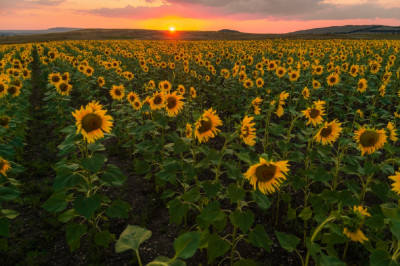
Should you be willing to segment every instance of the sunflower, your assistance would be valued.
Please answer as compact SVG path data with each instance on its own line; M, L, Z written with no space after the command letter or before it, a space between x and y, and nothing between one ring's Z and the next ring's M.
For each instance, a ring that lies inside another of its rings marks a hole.
M209 109L204 111L203 115L201 116L195 124L195 136L201 144L201 142L207 142L210 138L214 138L219 131L221 131L216 127L222 125L222 122L216 113L216 111L211 108Z
M95 141L104 137L104 132L109 133L111 130L113 124L112 117L106 114L107 111L102 109L94 110L89 106L86 106L86 108L81 107L81 110L76 110L71 114L76 118L77 133L81 133L86 141L89 143L95 142Z
M48 78L50 83L54 85L58 84L62 79L60 74L58 73L52 73L50 74L49 74Z
M321 87L320 81L319 83L317 80L313 80L312 83L313 89L317 89Z
M392 192L393 191L400 195L400 172L395 172L395 175L389 176L389 180L390 179L394 181L395 182L391 184L392 188Z
M300 76L300 72L298 71L292 70L291 72L290 70L289 77L289 81L296 81L298 80Z
M63 95L61 96L69 95L72 88L72 85L69 84L63 81L59 83L56 86L56 88L59 94Z
M86 106L86 108L90 108L94 111L101 110L103 108L103 104L102 106L99 102L93 100L93 101L88 103Z
M264 81L261 77L257 79L256 82L256 86L259 88L263 87L264 83Z
M163 92L155 92L150 100L150 106L152 110L158 110L164 107L165 101L165 96Z
M85 67L83 73L88 77L92 76L94 72L94 69L92 67L88 66L89 67Z
M3 128L7 128L9 127L10 117L6 116L2 116L1 118L0 116L0 126L5 127Z
M194 87L190 87L190 92L191 96L193 99L197 97L197 93Z
M344 226L343 234L344 234L353 241L362 243L369 240L364 234L361 230L362 227L364 223L365 217L370 217L370 215L367 211L367 209L362 207L363 206L353 206L353 209L350 209L346 217L345 218L344 222L345 228Z
M254 118L255 117L251 117L245 116L244 120L243 118L240 134L240 137L245 143L246 144L250 146L254 146L255 142L256 135L255 130L256 132L255 123L251 123Z
M135 100L132 104L133 108L136 110L140 110L142 106L142 102L141 101L137 99L138 100Z
M303 98L307 100L310 96L310 93L308 88L306 87L305 87L302 92Z
M193 131L192 126L189 122L188 124L187 122L185 130L185 134L186 138L192 138L193 134Z
M67 83L70 81L70 76L69 72L65 72L61 77L62 81L63 81Z
M393 124L392 122L388 122L387 127L388 132L389 130L389 139L394 142L396 142L398 139L396 131L396 129Z
M7 176L7 172L11 169L11 165L10 165L9 161L0 156L0 172L3 176Z
M0 98L2 98L7 95L8 85L2 81L0 79Z
M132 104L136 101L138 100L140 101L139 95L134 92L130 92L127 96L127 98L130 103L131 104Z
M165 96L165 106L168 116L173 117L177 115L183 108L184 102L180 101L184 98L182 95L177 95L177 92L175 91L172 93L170 93Z
M357 65L352 65L350 68L349 74L354 77L356 77L359 69L359 66Z
M386 134L384 130L378 130L362 127L364 128L359 129L354 132L354 138L358 144L358 146L362 153L362 157L365 153L371 154L377 150L383 147L383 146L386 142L387 138Z
M362 231L358 228L353 232L349 230L349 229L345 227L343 231L343 235L344 234L353 241L362 243L369 240Z
M111 97L115 100L119 100L120 101L124 98L125 94L125 87L122 85L118 85L120 86L113 85L110 91L110 93Z
M336 141L340 134L342 130L341 123L339 123L336 119L329 123L325 122L324 126L318 131L314 138L316 140L324 145L328 144L329 143L330 144Z
M357 109L356 112L361 118L364 118L364 113L359 109Z
M280 78L284 77L285 73L286 73L286 69L283 67L278 67L275 72L278 77Z
M260 110L261 110L259 106L262 102L263 100L259 97L258 97L252 101L252 105L254 109L254 114L260 114Z
M364 78L363 78L358 81L357 90L358 91L362 93L364 93L366 90L368 86L367 84L367 80Z
M282 182L286 179L286 175L289 170L289 166L288 161L279 161L275 162L271 161L267 161L261 157L259 163L251 166L244 175L246 179L250 179L250 184L253 185L255 191L257 187L262 193L266 194L270 194L278 190Z
M184 86L182 85L178 85L178 88L177 89L179 94L184 95L186 91Z
M254 86L254 82L249 78L248 78L244 80L243 83L244 88L248 89Z
M21 93L20 88L21 87L11 86L9 88L8 86L7 93L10 94L13 98L18 96Z
M380 95L381 97L385 97L384 96L386 92L386 87L383 83L383 85L381 85L379 89Z
M161 91L166 93L170 91L171 89L171 83L169 81L165 80L163 82L162 80L159 84L159 88Z
M340 79L339 75L335 73L331 73L327 78L327 82L328 86L334 86L338 84L340 80Z
M310 107L305 110L302 111L303 115L307 118L309 119L307 123L307 125L311 123L315 126L322 123L323 121L323 120L322 116L325 115L324 110L321 106L317 106L317 105L311 108Z
M99 78L98 76L97 82L99 86L99 87L103 87L105 84L105 78L101 76Z

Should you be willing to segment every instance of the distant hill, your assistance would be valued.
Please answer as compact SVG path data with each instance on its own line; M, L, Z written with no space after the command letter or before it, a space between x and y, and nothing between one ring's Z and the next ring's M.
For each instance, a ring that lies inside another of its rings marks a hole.
M317 28L311 29L292 32L289 34L400 34L400 26L396 27L397 26L372 25L347 25L345 26L337 26Z
M239 31L227 29L222 29L217 32L235 33L241 33Z
M43 34L51 33L66 32L78 30L82 29L81 28L77 28L59 27L54 27L56 28L51 28L44 30L0 30L0 36L7 36L24 35Z

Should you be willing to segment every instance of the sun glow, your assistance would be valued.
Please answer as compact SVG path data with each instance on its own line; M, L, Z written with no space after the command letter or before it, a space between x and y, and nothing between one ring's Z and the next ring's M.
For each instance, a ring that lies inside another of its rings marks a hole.
M175 32L175 27L174 26L170 26L169 29L170 32L173 33Z

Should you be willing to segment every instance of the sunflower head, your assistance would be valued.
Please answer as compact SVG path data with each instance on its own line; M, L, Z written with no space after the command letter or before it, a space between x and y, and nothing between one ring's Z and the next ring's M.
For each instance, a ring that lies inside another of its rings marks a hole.
M9 127L9 123L11 119L9 119L11 118L7 116L4 116L0 117L0 126L5 127L3 128L7 128Z
M368 241L368 239L361 230L361 227L362 229L364 222L366 216L370 217L370 215L367 211L367 209L362 207L363 206L354 206L352 210L351 208L347 213L347 214L344 218L344 228L343 233L353 241L363 243L364 241Z
M185 134L186 138L192 138L193 134L193 129L191 124L187 123L186 126L185 130Z
M324 145L329 144L330 144L336 141L340 134L342 130L341 124L337 120L333 120L333 121L329 123L325 122L325 124L317 133L314 138L316 140Z
M168 116L173 117L177 115L183 108L184 102L180 101L184 98L183 97L182 95L177 95L177 93L176 91L172 93L168 93L165 97L165 107L168 114Z
M49 80L51 84L55 85L59 83L62 79L59 73L51 73L49 76Z
M18 96L20 93L21 92L19 87L14 86L10 86L7 91L9 95L11 95L13 98Z
M132 104L133 108L136 110L140 110L142 106L142 102L139 100L135 100Z
M383 146L386 142L387 137L385 131L383 130L378 130L370 128L366 128L364 127L354 132L354 138L357 142L358 146L362 153L362 157L365 153L371 154L377 150L383 147Z
M242 125L240 131L240 137L245 143L246 144L250 146L254 146L255 142L256 135L255 132L256 130L254 126L255 126L255 123L252 123L252 120L255 118L246 116L245 117L242 122Z
M125 94L125 87L122 85L118 85L120 86L113 85L111 91L110 89L110 93L111 97L115 100L119 100L120 101L124 98Z
M63 82L58 83L56 86L57 91L63 96L68 95L69 95L72 88L72 85L71 85L66 82L62 81Z
M11 165L10 165L9 161L0 156L0 172L3 176L7 176L7 172L11 169Z
M199 118L195 125L195 137L199 140L200 144L202 142L207 142L210 138L214 138L219 131L221 131L216 127L222 125L222 122L216 113L216 111L211 108L209 109L204 111L203 115Z
M340 80L340 78L338 74L336 73L331 73L327 78L327 82L328 86L334 86L338 84Z
M190 92L191 96L193 99L197 97L197 93L194 87L190 87Z

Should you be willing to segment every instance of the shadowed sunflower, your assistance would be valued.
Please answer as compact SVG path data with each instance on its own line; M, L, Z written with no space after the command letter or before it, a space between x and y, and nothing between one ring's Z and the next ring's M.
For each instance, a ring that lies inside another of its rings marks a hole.
M178 89L179 94L184 95L186 91L184 86L182 85L178 85L177 91Z
M65 72L61 77L62 81L63 81L67 83L70 81L70 76L69 72Z
M395 175L389 176L389 179L393 180L395 182L391 184L392 188L391 190L395 192L399 195L400 195L400 172L397 172L396 170Z
M387 127L388 132L389 130L389 139L394 142L396 142L398 139L396 131L396 129L393 124L392 122L388 122Z
M243 85L244 88L248 89L254 86L254 82L249 78L248 78L244 80Z
M197 97L197 93L194 87L190 87L190 92L191 96L193 99Z
M54 85L58 84L62 79L60 74L58 73L52 73L50 74L49 74L48 78L50 83Z
M130 103L131 104L132 104L136 101L138 100L140 101L139 95L134 92L130 92L127 96L127 98Z
M320 88L321 86L320 82L316 81L318 80L314 80L313 79L312 84L314 90Z
M255 135L256 128L254 127L255 125L255 123L251 123L254 118L255 117L251 117L245 116L244 120L243 118L240 134L240 137L245 143L246 144L250 146L254 146L255 142L256 134Z
M310 96L310 93L308 88L306 87L305 87L302 92L303 98L307 100Z
M281 78L285 76L286 70L284 67L278 67L275 72L278 77Z
M263 100L259 97L258 97L252 101L252 105L254 109L254 114L260 114L261 109L260 109L259 105L261 104Z
M152 98L150 98L150 106L152 110L158 110L163 108L165 104L165 96L163 92L155 92Z
M0 98L2 98L6 96L7 94L8 87L6 83L5 83L0 80Z
M298 71L292 70L291 72L290 70L289 77L289 81L296 81L298 80L300 76L300 72Z
M331 73L327 78L327 83L329 87L334 86L338 84L340 80L340 78L338 74L336 73Z
M165 80L163 82L162 80L159 84L159 88L161 91L166 93L170 91L171 89L171 83L169 81Z
M7 172L11 169L11 165L10 165L9 161L0 156L0 173L5 176L7 176Z
M367 80L364 78L363 78L358 81L357 90L358 91L362 93L364 93L366 90L368 86L367 84Z
M136 110L140 110L142 106L142 102L139 100L135 100L132 104L133 108Z
M325 122L324 126L321 128L315 136L314 139L323 144L323 145L330 144L336 141L340 134L342 130L341 123L339 123L336 119L329 123Z
M166 95L165 100L165 106L168 116L173 117L177 115L183 108L184 102L180 101L184 98L182 95L177 95L177 92L175 91L172 93L170 93Z
M323 121L323 120L322 116L325 115L324 110L321 106L317 105L315 105L315 107L310 108L310 107L305 110L302 111L303 115L308 119L307 125L311 123L315 126L322 123Z
M256 86L259 88L263 87L264 83L264 81L261 77L257 79L256 82Z
M286 180L285 174L289 171L289 166L288 161L276 161L278 162L269 161L269 162L262 158L261 157L259 163L254 165L250 167L244 175L246 179L250 180L250 184L253 185L255 191L257 187L262 193L266 194L270 194L278 190L283 180Z
M72 85L69 84L63 81L62 81L56 85L56 88L59 94L63 95L61 96L69 95L72 88Z
M110 93L111 97L115 100L119 100L119 101L123 100L123 99L125 95L125 89L123 85L118 85L120 86L113 85L110 91Z
M8 87L7 91L9 95L11 95L13 98L18 96L21 92L20 88L15 86L12 86Z
M354 132L354 138L357 142L358 146L362 153L362 157L365 153L371 154L377 150L383 147L383 146L386 142L387 138L386 134L384 130L378 130L362 127L364 128L359 129Z
M107 111L102 109L94 110L89 106L86 106L86 108L81 107L81 110L76 110L71 114L76 118L77 133L81 133L86 141L89 143L95 142L95 141L104 137L104 132L109 133L111 130L113 124L112 117L106 114Z
M6 116L2 116L1 118L0 116L0 126L4 127L5 128L9 128L10 117Z
M203 115L201 116L195 124L195 136L201 144L201 142L207 142L210 138L214 138L219 131L221 131L216 127L222 125L222 122L216 113L216 111L211 108L209 109L204 111Z
M99 87L103 87L105 85L105 81L104 77L100 76L99 78L98 76L97 82L99 86Z
M363 206L354 206L353 209L350 209L345 219L344 223L345 227L344 226L343 234L344 234L353 241L362 243L369 240L364 234L361 230L362 227L366 216L370 217L370 215L367 211L367 209L362 207Z
M186 138L192 138L193 134L193 131L192 126L189 122L188 124L187 122L185 130L185 134Z

